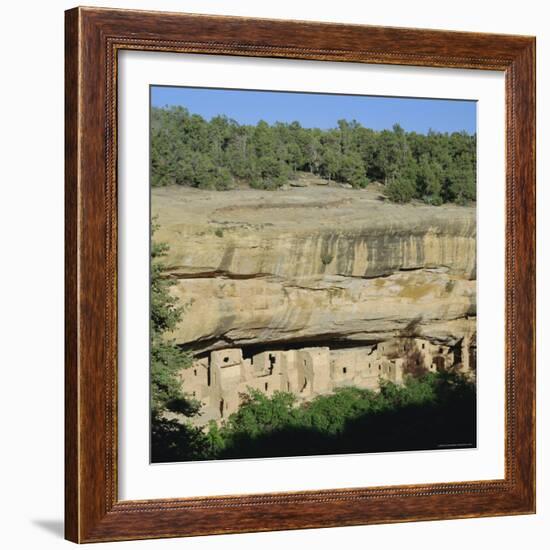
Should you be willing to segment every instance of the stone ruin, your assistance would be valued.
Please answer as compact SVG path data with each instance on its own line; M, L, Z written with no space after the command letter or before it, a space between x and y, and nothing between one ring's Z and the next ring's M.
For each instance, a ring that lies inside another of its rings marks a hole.
M253 389L270 396L277 391L292 392L300 402L310 400L316 396L329 393L340 387L350 386L378 391L381 381L387 380L397 384L403 384L405 361L413 359L417 365L433 372L444 370L457 366L463 372L468 373L471 369L471 343L469 337L464 337L460 345L455 348L430 342L421 338L395 339L369 346L338 349L326 347L306 347L299 349L264 351L244 359L242 349L235 348L212 351L209 356L195 359L191 367L181 371L182 390L202 403L202 415L193 418L193 423L204 424L211 420L219 422L236 412L241 402L241 396Z

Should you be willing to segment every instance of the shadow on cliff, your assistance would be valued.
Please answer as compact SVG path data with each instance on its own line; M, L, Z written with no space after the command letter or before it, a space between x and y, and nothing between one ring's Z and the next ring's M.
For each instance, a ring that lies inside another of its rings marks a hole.
M415 403L410 402L410 389L401 389L389 383L379 395L350 388L331 396L325 396L315 404L305 404L299 410L287 406L281 400L261 398L261 403L252 399L228 425L202 433L198 429L171 424L167 432L157 432L158 438L153 443L153 462L302 456L335 454L470 448L476 445L476 410L475 387L465 381L437 376L428 377L429 382L419 382L415 388ZM360 412L368 400L368 412Z

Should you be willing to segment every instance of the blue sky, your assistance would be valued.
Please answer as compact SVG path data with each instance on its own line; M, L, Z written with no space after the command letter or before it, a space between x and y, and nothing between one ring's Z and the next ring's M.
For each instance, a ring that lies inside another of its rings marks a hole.
M153 106L180 105L186 107L190 112L198 114L209 120L214 116L223 114L242 124L256 124L260 119L270 123L299 121L303 127L334 128L338 119L357 120L364 126L378 130L389 129L397 122L406 130L426 133L431 129L442 132L466 131L473 134L476 130L476 101L381 97L283 92L233 90L198 88L151 86L151 102Z

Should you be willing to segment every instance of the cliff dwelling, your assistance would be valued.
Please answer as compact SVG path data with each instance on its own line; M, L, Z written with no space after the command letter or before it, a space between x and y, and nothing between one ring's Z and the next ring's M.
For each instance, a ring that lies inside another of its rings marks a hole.
M243 395L255 389L270 397L275 391L292 392L299 402L311 400L316 396L330 393L340 387L350 386L377 391L381 381L386 380L398 384L403 384L408 362L413 356L416 365L432 372L456 368L466 373L473 370L471 337L465 336L459 345L453 348L418 338L388 340L375 345L334 349L325 346L296 349L262 351L246 359L241 348L222 349L210 352L208 356L195 359L192 367L181 371L180 377L184 391L202 403L202 414L193 419L194 424L203 425L212 420L219 422L227 418L238 409Z

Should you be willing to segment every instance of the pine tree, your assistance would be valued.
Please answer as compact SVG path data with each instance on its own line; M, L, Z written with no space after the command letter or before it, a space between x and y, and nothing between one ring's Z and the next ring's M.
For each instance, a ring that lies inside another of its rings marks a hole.
M368 183L368 178L367 180L365 165L360 156L359 153L353 152L352 153L344 154L341 159L339 174L339 179L356 187L366 187Z
M476 174L469 153L462 153L456 160L449 172L448 179L448 200L461 204L465 204L476 199Z
M443 172L440 164L436 161L432 160L428 154L423 154L418 162L417 185L417 196L422 199L427 203L436 205L441 204L442 200L441 195L442 190Z
M387 185L386 192L390 200L406 201L416 198L435 205L447 200L464 204L475 199L476 137L463 132L449 134L429 131L427 135L404 131L397 123L391 130L376 131L364 127L356 121L339 120L336 128L325 130L317 128L302 128L298 122L269 124L263 120L254 125L242 125L224 116L217 116L208 121L182 107L152 108L151 119L151 185L158 186L178 184L208 189L229 189L237 182L263 189L277 189L300 171L308 171L328 179L348 183L355 187L363 187L370 181L382 181Z
M168 249L167 245L152 241L151 246L151 309L150 316L151 338L151 406L153 415L160 415L165 409L190 415L195 413L197 409L197 404L188 399L183 392L178 374L181 370L192 365L190 356L175 345L174 341L167 338L166 334L174 330L182 318L182 308L178 306L176 298L170 295L169 290L172 283L164 274L166 267L161 258L166 256ZM157 226L153 225L153 233Z

